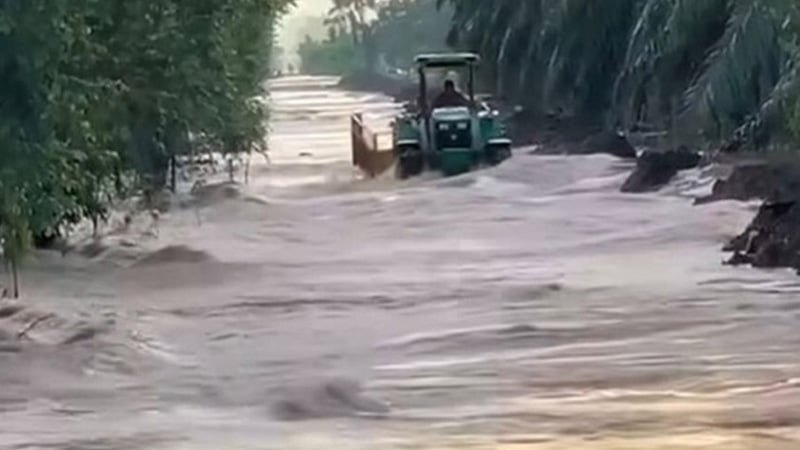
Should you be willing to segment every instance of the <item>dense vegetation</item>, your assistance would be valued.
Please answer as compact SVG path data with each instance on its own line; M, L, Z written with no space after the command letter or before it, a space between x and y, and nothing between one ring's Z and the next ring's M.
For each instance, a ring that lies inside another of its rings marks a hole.
M308 36L299 46L298 53L300 57L301 69L304 73L311 75L341 75L365 66L356 55L356 49L349 35L332 34L327 40L317 41Z
M14 271L34 236L56 233L58 229L83 218L103 219L109 202L129 187L154 192L165 187L169 157L198 139L227 152L247 151L262 141L265 110L257 99L267 72L274 22L291 0L69 0L7 0L0 4L0 235L4 258Z
M782 129L788 112L795 109L799 81L797 75L798 11L795 0L605 0L601 2L581 0L531 0L522 2L515 0L439 0L440 4L450 5L455 10L447 42L452 46L480 52L488 61L483 74L502 95L517 99L532 108L588 117L605 117L607 125L629 128L643 124L684 131L688 138L702 134L703 139L725 139L735 135L737 142L748 140L759 145Z
M327 39L319 41L308 38L299 48L302 67L306 73L338 75L360 71L383 72L391 68L407 69L413 61L414 55L420 52L446 50L445 39L451 11L447 8L437 8L437 0L332 0L332 7L324 19L329 31Z

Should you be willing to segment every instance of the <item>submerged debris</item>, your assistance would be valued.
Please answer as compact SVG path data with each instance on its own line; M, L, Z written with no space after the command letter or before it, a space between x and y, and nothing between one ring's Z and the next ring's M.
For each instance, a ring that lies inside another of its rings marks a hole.
M357 382L347 379L331 379L318 384L294 389L272 404L272 411L277 419L287 421L293 421L335 417L360 416L382 416L389 413L390 409L388 404L364 394L362 388Z

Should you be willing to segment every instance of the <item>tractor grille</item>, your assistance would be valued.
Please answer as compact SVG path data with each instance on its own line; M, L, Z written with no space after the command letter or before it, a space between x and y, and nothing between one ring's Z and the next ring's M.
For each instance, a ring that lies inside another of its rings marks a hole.
M435 136L437 147L442 148L471 148L472 136L471 125L469 121L454 121L450 122L440 122L436 124Z

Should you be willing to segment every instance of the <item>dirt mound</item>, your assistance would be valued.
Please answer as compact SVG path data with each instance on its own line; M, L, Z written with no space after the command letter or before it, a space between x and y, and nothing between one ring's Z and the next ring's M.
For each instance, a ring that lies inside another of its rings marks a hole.
M788 267L800 270L800 167L795 160L786 160L777 155L767 160L735 164L728 178L721 180L715 185L711 196L699 201L704 202L727 199L742 200L760 198L765 200L754 219L744 231L728 243L723 250L735 252L727 264L736 265L747 264L762 268Z
M638 193L654 191L664 186L680 171L697 167L700 163L702 158L700 154L682 146L677 149L664 152L656 151L646 151L637 159L637 167L622 186L621 191L628 193Z
M204 251L194 249L181 245L173 245L164 247L141 258L134 264L134 267L146 267L169 264L194 264L212 261L213 257Z
M94 258L98 257L103 254L109 250L109 246L101 241L102 240L97 239L90 242L80 247L79 252L82 256L89 258Z
M769 199L776 201L800 198L800 168L795 164L787 164L780 160L769 161L763 160L751 160L734 163L730 169L727 177L719 180L714 184L711 195L697 200L698 204L706 203L723 200L734 200Z
M240 186L236 183L232 182L223 182L210 184L200 185L193 188L191 193L192 197L191 203L195 206L209 206L231 200L242 199L242 194Z
M784 200L782 201L768 201L763 204L755 218L745 231L728 243L724 250L734 252L733 256L727 263L731 265L739 265L748 264L755 267L766 268L787 267L796 269L800 272L800 200Z

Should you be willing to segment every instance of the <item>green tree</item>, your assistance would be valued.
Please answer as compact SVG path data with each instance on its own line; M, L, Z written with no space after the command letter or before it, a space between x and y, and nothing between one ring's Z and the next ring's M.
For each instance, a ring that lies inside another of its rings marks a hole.
M414 58L418 53L445 51L449 50L446 44L447 28L452 12L449 8L437 8L436 0L387 0L378 11L378 16L374 26L373 36L378 54L390 67L408 68L413 64Z
M109 203L126 188L126 181L132 179L149 194L165 187L170 158L190 146L192 136L203 136L225 153L247 152L262 145L266 110L258 99L263 93L263 82L268 76L275 20L290 6L291 0L167 0L159 2L140 0L30 0L5 2L0 9L0 236L4 259L14 276L14 294L18 293L16 277L19 263L35 237L58 234L63 227L87 217L96 223L104 217Z
M488 60L483 74L501 94L522 99L531 108L542 110L556 109L592 118L605 118L609 126L631 127L643 121L705 133L709 136L724 138L734 135L756 135L770 130L770 124L780 122L782 99L796 88L795 67L786 44L796 39L796 4L789 0L608 0L601 2L578 0L483 1L479 0L439 0L440 5L450 4L454 10L449 37L450 45L479 52Z
M379 5L379 0L332 0L332 6L328 12L325 24L334 29L339 31L338 36L348 36L352 40L353 48L358 51L357 56L362 64L370 70L376 68L377 56L373 37L374 25L372 18Z

